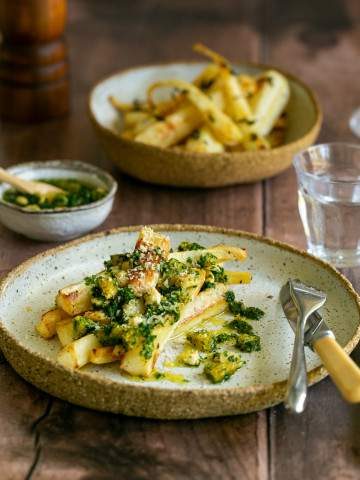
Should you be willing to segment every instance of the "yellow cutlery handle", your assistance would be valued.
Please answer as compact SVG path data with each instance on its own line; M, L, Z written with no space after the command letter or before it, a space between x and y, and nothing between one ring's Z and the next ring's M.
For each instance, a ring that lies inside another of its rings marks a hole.
M352 359L351 359L333 337L326 336L314 342L314 348L321 359L330 376L344 398L351 403L356 403L360 402L360 369Z

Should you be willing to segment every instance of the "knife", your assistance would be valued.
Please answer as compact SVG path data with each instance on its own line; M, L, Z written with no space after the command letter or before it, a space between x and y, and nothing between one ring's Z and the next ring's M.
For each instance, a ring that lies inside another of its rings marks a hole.
M356 364L345 352L335 339L335 335L328 326L320 314L316 310L308 319L305 328L304 342L306 346L310 348L318 354L333 381L345 399L352 403L356 403L360 402L360 369ZM285 283L280 292L280 299L284 312L289 323L295 333L296 327L298 317L298 313L290 294L289 286Z

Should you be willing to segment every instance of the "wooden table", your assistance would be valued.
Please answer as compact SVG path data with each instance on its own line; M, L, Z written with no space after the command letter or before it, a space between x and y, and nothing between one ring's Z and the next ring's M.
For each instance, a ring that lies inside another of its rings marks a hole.
M268 0L207 2L200 0L142 0L125 1L75 0L70 3L68 39L71 56L73 113L67 118L36 125L23 126L3 124L0 131L0 163L5 166L22 161L63 158L79 159L107 167L118 179L120 188L113 212L103 228L124 225L158 223L186 223L209 224L242 229L264 234L303 247L304 239L297 212L296 183L292 169L273 179L258 184L204 191L172 189L147 185L121 175L106 161L93 133L86 111L87 92L94 82L115 70L139 64L193 57L190 48L193 42L201 40L231 58L275 64L298 75L317 91L326 116L320 141L355 140L347 128L350 111L360 103L360 3L356 0L339 0L306 2L295 0L285 2ZM301 417L292 416L281 406L260 412L236 417L195 421L161 422L99 413L76 407L48 396L25 382L3 361L0 366L1 385L0 402L1 431L0 444L0 479L160 479L216 479L285 480L308 479L347 480L360 478L360 408L346 405L328 379L310 389L308 409ZM4 273L18 263L49 246L27 240L0 227L0 273ZM360 284L360 276L350 272L353 283ZM360 351L358 347L353 356L359 363Z

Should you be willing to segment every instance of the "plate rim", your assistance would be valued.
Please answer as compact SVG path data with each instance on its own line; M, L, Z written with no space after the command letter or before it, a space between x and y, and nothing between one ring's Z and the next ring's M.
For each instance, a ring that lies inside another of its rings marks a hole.
M46 357L16 339L0 317L0 346L12 367L25 379L43 390L47 390L27 375L26 369L19 358L18 364L10 353L9 348L13 348L37 362L62 374L66 373L70 381L80 379L93 381L100 387L110 387L144 393L148 397L156 393L168 399L175 396L189 398L189 394L195 398L199 396L206 399L217 397L220 400L234 397L240 403L237 409L232 413L234 409L224 414L234 414L257 410L282 402L285 392L286 380L267 384L250 385L246 387L221 385L221 388L205 388L201 386L190 386L161 388L141 382L134 384L118 382L95 373L78 370L74 371L59 364L54 360ZM185 231L222 234L255 240L281 249L309 259L329 272L339 280L353 299L358 311L360 319L360 298L348 279L333 266L301 249L263 235L235 229L204 225L174 224L151 224L150 227L157 231L178 232ZM88 235L44 251L37 254L24 261L10 271L0 282L0 303L3 294L11 281L21 275L33 264L40 260L92 240L123 233L138 232L142 225L119 227ZM171 414L170 416L141 413L138 415L152 418L203 418L207 416L219 416L225 413L197 414L193 416L188 412L184 415ZM308 372L309 385L316 383L327 376L327 372L321 364ZM349 355L360 340L360 320L354 333L343 348ZM260 407L250 408L242 409L240 400L244 398L245 404L254 404L245 400L254 395L260 397ZM92 405L89 407L101 410L112 411L109 407ZM71 399L72 403L88 406L82 402ZM58 393L54 394L51 390L48 392L67 400L66 395L61 397ZM118 413L127 413L120 410L113 410ZM129 415L137 415L136 412Z

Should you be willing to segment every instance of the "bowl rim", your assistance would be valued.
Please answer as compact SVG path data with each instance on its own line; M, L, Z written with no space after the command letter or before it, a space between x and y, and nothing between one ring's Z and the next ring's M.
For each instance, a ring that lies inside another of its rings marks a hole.
M334 147L342 148L355 151L360 151L360 145L354 142L338 141L329 142L325 142L310 146L296 153L293 159L293 165L296 173L299 177L310 179L314 181L319 183L323 183L335 185L359 185L359 180L339 180L333 179L323 178L319 175L305 170L301 164L301 158L307 153L311 153L317 150L330 149Z
M131 72L148 68L169 66L182 64L187 65L205 64L210 63L193 60L176 60L178 61L142 64L137 66L124 69L117 70L111 74L105 76L93 85L90 90L87 99L87 108L90 119L95 126L108 136L127 146L145 148L154 152L160 152L167 155L174 155L180 158L194 157L203 158L217 158L220 153L210 153L188 152L181 150L175 150L171 147L160 147L146 144L132 140L123 138L108 128L103 126L97 119L93 111L92 104L93 96L96 88L113 77L125 75ZM260 156L266 156L281 153L293 147L296 143L309 136L319 131L323 121L323 113L316 93L306 84L296 76L283 69L267 64L246 61L244 62L231 62L235 67L242 66L256 68L263 70L273 69L277 71L302 87L310 99L315 109L315 119L311 128L300 137L292 141L269 150L260 150L255 153ZM221 152L221 156L231 158L243 156L253 152L242 151L238 152Z
M3 201L2 195L0 195L0 206L19 211L25 214L34 215L58 215L72 213L89 210L103 205L113 198L117 191L118 187L118 183L112 175L106 171L94 165L78 160L65 160L58 160L36 161L20 163L10 166L5 169L11 173L14 168L23 167L23 171L30 170L34 168L41 167L57 168L66 171L76 171L93 174L99 178L105 179L109 186L109 191L104 197L92 203L74 207L67 207L60 210L50 209L44 209L35 211L27 210L23 207Z
M259 242L307 259L326 270L332 277L337 279L353 300L360 318L360 296L351 283L341 272L328 262L302 249L264 235L236 229L208 225L186 224L149 224L148 226L157 232L196 232L221 234L225 236L235 236ZM11 281L22 275L26 270L39 261L91 241L126 233L137 233L143 225L132 225L117 227L86 235L79 238L45 250L25 260L10 270L0 281L0 300ZM45 364L67 372L72 379L79 374L85 377L106 385L114 384L123 386L122 382L117 382L92 372L71 369L63 366L53 359L47 357L15 338L1 317L0 320L0 343L4 343L5 338L10 338L12 342L34 357L40 358ZM221 392L228 393L239 392L243 394L258 392L274 391L280 387L285 387L287 379L267 384L263 383L245 387L237 386L222 386L220 390L207 389L191 386L180 389L172 387L166 388L166 393L177 393L189 391L202 392L210 397L214 395L221 395ZM307 372L309 385L316 383L326 377L328 373L321 363ZM351 353L360 341L360 320L352 336L343 348L347 354ZM139 382L136 387L150 392L158 389L158 387ZM135 387L131 383L128 387Z

